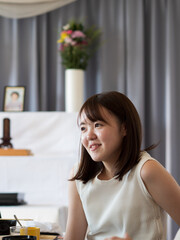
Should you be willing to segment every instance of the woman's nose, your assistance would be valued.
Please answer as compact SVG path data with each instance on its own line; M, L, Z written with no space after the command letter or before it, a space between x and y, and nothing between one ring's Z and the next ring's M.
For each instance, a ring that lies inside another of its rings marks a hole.
M94 129L90 129L89 131L88 129L87 136L87 140L92 140L96 139L97 136L96 135L93 130Z

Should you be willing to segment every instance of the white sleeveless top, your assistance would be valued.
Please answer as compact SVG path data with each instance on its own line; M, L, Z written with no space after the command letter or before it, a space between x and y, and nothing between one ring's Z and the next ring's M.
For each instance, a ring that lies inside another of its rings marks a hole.
M114 178L107 180L99 180L97 176L93 179L84 184L83 185L82 181L76 180L77 189L81 199L88 224L88 229L87 240L103 240L106 238L114 236L123 237L126 232L127 232L133 240L166 240L166 215L162 209L156 204L148 192L141 178L140 173L142 166L147 160L152 159L155 161L147 152L143 152L140 162L131 170L125 175L121 181Z

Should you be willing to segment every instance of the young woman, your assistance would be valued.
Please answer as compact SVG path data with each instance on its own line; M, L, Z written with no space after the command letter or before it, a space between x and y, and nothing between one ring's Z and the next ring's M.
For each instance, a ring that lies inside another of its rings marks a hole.
M84 240L87 232L87 240L119 240L123 239L130 240L166 240L166 211L180 227L180 187L163 166L154 159L145 151L140 151L142 136L140 119L136 109L130 100L124 95L118 92L106 92L108 93L97 94L89 98L83 105L79 113L78 120L81 132L81 143L82 143L80 163L72 169L71 178L69 185L69 205L67 227L65 236L65 240Z

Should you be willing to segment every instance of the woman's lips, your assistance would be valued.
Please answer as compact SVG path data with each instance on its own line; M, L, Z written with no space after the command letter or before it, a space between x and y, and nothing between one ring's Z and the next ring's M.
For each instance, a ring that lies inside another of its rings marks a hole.
M100 148L98 147L102 144L91 144L90 146L90 150L93 151L94 151L98 148Z

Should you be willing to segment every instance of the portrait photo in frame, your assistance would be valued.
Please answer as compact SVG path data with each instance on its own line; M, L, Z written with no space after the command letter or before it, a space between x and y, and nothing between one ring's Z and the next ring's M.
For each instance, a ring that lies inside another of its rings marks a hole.
M3 111L8 112L19 112L24 111L24 107L25 93L25 87L23 86L5 86L4 91L4 96Z

